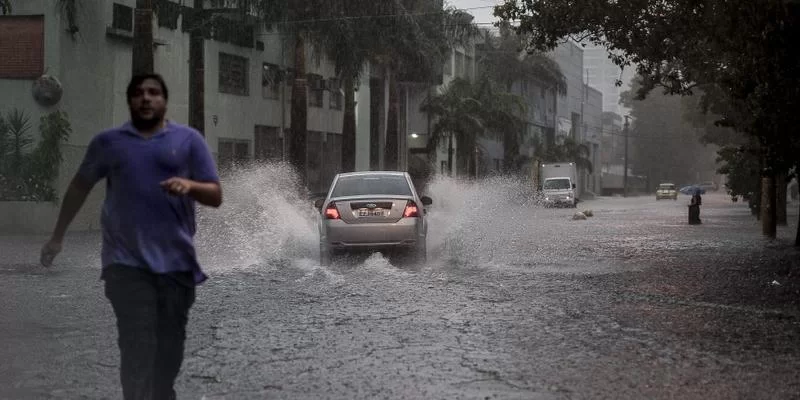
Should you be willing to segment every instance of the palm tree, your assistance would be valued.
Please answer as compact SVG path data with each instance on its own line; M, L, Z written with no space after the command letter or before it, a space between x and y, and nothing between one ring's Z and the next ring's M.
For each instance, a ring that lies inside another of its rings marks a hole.
M315 47L322 50L335 67L337 77L341 80L344 94L344 114L342 132L342 169L346 172L355 170L356 134L355 95L356 83L360 81L365 66L371 59L377 48L387 42L386 36L392 34L385 28L385 18L396 14L399 2L394 1L353 0L347 3L348 8L336 8L329 10L329 18L315 25Z
M478 61L480 73L501 86L508 92L512 92L515 83L527 81L533 81L551 90L558 95L566 95L567 85L566 78L555 61L543 53L525 51L525 38L514 33L510 26L506 21L499 26L499 36L486 30ZM504 166L506 170L514 170L519 169L526 159L520 155L519 150L526 136L521 127L517 132L506 131L507 135L503 138L504 150Z
M572 138L567 136L560 136L556 139L556 143L548 148L540 145L536 146L534 157L540 161L549 162L556 162L565 161L574 162L578 170L586 170L590 175L593 171L593 166L589 158L591 154L590 148L586 145L578 142Z
M461 78L454 79L440 95L427 98L420 109L436 117L436 121L433 125L429 143L429 151L433 150L444 140L448 140L448 166L452 174L453 139L455 138L458 144L457 152L461 173L469 171L473 176L477 175L477 164L472 162L471 151L478 149L478 139L482 138L501 139L508 142L513 141L512 136L521 134L524 121L519 117L524 114L525 107L520 97L497 89L488 78L483 77L476 84Z
M485 127L484 122L480 117L481 111L484 105L478 98L476 91L471 82L458 78L448 84L441 94L427 98L423 103L420 110L434 116L436 120L431 129L428 144L428 149L431 153L445 140L447 140L448 152L448 173L452 176L454 149L454 137L458 143L459 152L463 153L465 148L467 153L474 148L478 138L483 135Z
M387 135L384 149L385 169L397 169L397 160L399 149L399 101L400 97L398 79L400 75L412 77L421 82L434 83L445 60L449 58L454 47L468 44L471 39L478 36L479 31L472 21L473 17L464 11L449 7L444 7L441 1L433 0L397 0L397 13L400 17L393 19L394 27L389 30L388 35L376 41L372 61L384 69L389 89L389 101L387 117Z

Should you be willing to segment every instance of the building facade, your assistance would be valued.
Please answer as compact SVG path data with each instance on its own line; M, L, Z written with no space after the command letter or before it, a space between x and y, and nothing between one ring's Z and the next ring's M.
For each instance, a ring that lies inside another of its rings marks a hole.
M17 46L5 41L0 48L0 113L15 109L27 113L34 122L41 116L58 109L67 112L73 133L61 149L64 157L55 189L61 195L75 172L91 138L100 131L123 123L129 119L125 90L131 75L134 0L84 0L76 21L70 21L48 0L12 0L13 15L0 16L0 32L15 31ZM289 126L290 82L276 78L292 70L292 43L282 35L255 25L235 21L215 31L214 38L204 42L205 62L204 69L205 137L223 171L236 161L282 159L285 154L284 134ZM306 69L309 74L308 113L308 179L312 190L324 186L341 167L341 141L343 94L325 82L335 82L333 67L323 59L316 63L309 50ZM169 10L163 10L154 17L154 70L163 75L169 87L168 118L180 123L187 123L189 112L189 37L185 23L192 10L178 2L170 1ZM58 210L57 203L4 202L0 216L0 231L22 232L27 231L43 232L51 230ZM42 73L57 78L62 85L63 93L58 103L47 107L37 104L31 93L34 82ZM99 184L72 225L75 230L98 228L98 208L104 192ZM38 123L33 123L32 131L36 137ZM34 215L21 220L18 215Z

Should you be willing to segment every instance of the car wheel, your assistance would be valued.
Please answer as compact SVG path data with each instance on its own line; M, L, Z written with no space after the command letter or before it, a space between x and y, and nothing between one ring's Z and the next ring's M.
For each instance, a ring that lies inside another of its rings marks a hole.
M413 261L420 265L427 263L427 249L426 242L422 242L422 244L416 246L413 251Z
M332 251L327 248L328 247L320 243L320 265L323 266L330 266L330 265L332 261Z

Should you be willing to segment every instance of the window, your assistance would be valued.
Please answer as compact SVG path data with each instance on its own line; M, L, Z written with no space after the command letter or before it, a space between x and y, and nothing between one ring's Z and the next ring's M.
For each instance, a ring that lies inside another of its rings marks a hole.
M44 73L44 17L40 15L36 16L0 16L0 66L0 78L13 79L36 79Z
M249 96L248 73L248 59L244 57L234 55L220 52L219 55L219 92L243 96Z
M262 97L266 99L280 99L280 90L279 92L280 85L279 80L280 74L280 70L278 66L273 64L264 63L262 67Z
M260 125L256 125L254 131L254 159L258 161L274 161L281 160L283 156L283 138L278 135L279 131L278 127Z
M338 90L331 90L330 95L329 108L335 110L342 110L344 102L344 95L342 91L337 89Z
M121 30L131 32L133 31L133 8L122 4L114 3L113 6L112 27Z
M218 164L220 170L229 170L237 164L245 163L249 158L249 140L220 138L218 141Z
M308 101L308 105L311 107L316 107L320 108L324 107L323 99L324 97L324 80L321 75L313 74L308 74L308 88L309 92Z
M396 175L368 175L364 176L356 176L340 178L333 190L331 197L369 195L392 195L411 196L412 194L409 184L404 176Z

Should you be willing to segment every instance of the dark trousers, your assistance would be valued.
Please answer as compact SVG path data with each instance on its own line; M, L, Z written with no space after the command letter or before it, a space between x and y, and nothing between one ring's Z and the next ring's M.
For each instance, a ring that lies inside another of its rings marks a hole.
M114 265L106 268L103 272L106 296L110 301L117 319L118 338L121 360L120 376L125 400L152 400L175 399L176 395L173 386L183 361L185 333L189 310L195 299L195 287L182 284L170 276L156 274L144 269L118 265Z

